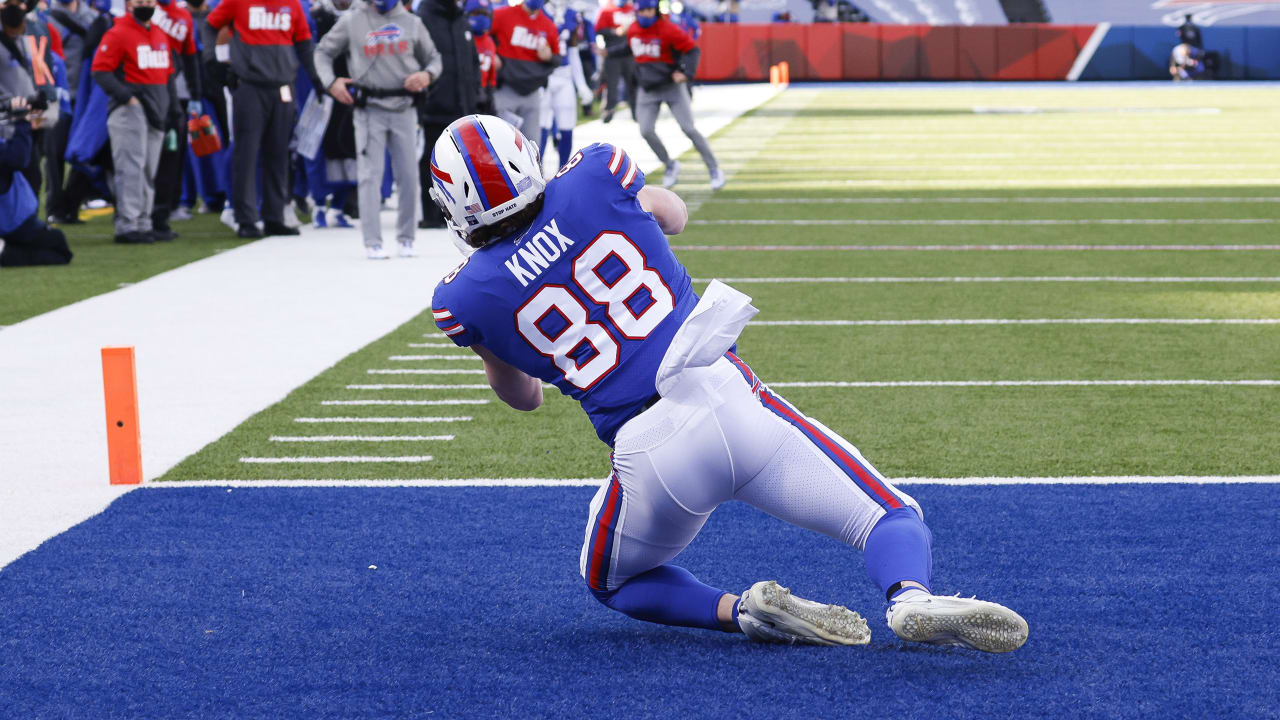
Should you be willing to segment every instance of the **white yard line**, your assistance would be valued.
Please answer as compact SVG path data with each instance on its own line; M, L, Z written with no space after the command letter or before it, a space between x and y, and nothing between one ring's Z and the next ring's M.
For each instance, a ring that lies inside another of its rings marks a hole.
M349 463L418 463L431 461L433 456L400 456L390 457L368 456L324 456L314 457L305 456L301 457L282 457L276 458L254 457L239 457L239 462L246 464L326 464Z
M721 282L735 284L761 284L864 283L872 284L887 283L1271 283L1280 282L1280 276L1254 277L1198 277L1176 276L1154 277L1092 276L1041 276L1001 277L961 276L957 277L754 277L718 278ZM712 280L708 278L693 278L694 283L707 283Z
M483 369L368 369L367 374L457 374L480 375L486 374Z
M757 226L883 226L887 227L908 226L1169 226L1192 225L1198 226L1217 225L1272 225L1280 223L1280 218L1119 218L1097 219L873 219L857 218L835 219L737 219L724 219L690 220L688 224L710 226L736 225Z
M480 361L483 359L473 353L468 355L397 355L389 356L387 360L394 361L411 361L434 360L443 360L456 361L460 360L473 361Z
M1249 386L1272 387L1280 386L1280 380L1217 380L1186 379L1182 380L1013 380L927 381L804 381L768 383L769 387L790 388L894 388L917 387L1045 387L1068 386Z
M607 480L600 478L485 478L425 479L272 479L248 481L217 479L182 482L148 483L141 487L149 490L179 490L195 488L224 488L229 492L240 489L271 488L423 488L450 487L597 487ZM998 477L967 477L945 478L915 477L890 478L894 485L1102 485L1127 484L1280 484L1280 475L1200 476L1135 476Z
M408 442L431 441L451 441L455 439L455 435L431 435L395 436L325 435L323 436L269 436L269 442L302 443L347 442Z
M491 402L487 399L448 399L426 400L399 400L377 399L362 399L358 400L329 400L321 401L320 405L329 406L439 406L470 405L485 405Z
M431 348L437 350L454 349L466 352L468 348L459 347L446 340L442 342L426 343L407 343L407 346L413 348Z
M752 321L749 326L969 326L992 325L1141 325L1149 324L1166 325L1271 325L1280 324L1280 318L1254 318L1250 319L1234 318L1040 318L1014 319L976 319L954 318L947 319L869 320L808 320Z
M427 390L454 390L458 389L475 390L490 390L490 386L486 384L350 384L344 387L350 390L397 390L404 389Z
M712 245L672 244L672 249L678 251L801 251L805 252L816 251L953 251L957 252L976 251L986 252L1023 251L1087 252L1096 251L1228 251L1232 252L1251 251L1280 251L1280 244L1217 245L1197 244L969 244L943 245L892 245L888 244L868 245L750 245Z
M352 424L369 423L431 423L454 422L467 422L473 420L471 416L440 417L425 416L421 417L308 417L294 418L294 422L301 423L348 423Z
M1126 197L1106 196L1069 196L1039 197L1030 196L1024 197L855 197L819 198L815 197L793 198L716 198L716 203L749 204L753 205L764 204L931 204L1003 204L1007 203L1028 204L1155 204L1220 203L1239 204L1248 203L1280 203L1280 197L1223 197L1205 196L1185 197L1163 196Z

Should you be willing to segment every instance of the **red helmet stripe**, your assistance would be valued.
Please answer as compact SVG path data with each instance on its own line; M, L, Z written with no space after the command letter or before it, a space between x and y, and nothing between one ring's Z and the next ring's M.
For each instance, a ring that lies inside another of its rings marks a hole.
M480 187L488 208L497 207L515 198L515 191L509 182L499 159L484 138L475 120L468 122L460 123L455 132L463 144L471 165L474 179Z

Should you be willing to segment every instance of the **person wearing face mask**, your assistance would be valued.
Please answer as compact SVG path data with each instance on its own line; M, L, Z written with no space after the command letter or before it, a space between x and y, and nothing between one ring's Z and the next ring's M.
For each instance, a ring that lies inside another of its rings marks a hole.
M624 0L617 5L611 5L600 10L596 20L596 32L604 41L603 80L605 87L605 103L601 118L606 124L612 120L618 103L623 99L627 100L633 119L635 115L635 74L636 66L627 42L627 31L635 20L635 8L630 0ZM624 89L626 97L622 97Z
M442 57L442 75L432 83L426 103L419 108L419 120L426 146L431 148L450 123L457 119L477 112L481 86L481 69L467 8L466 0L422 0L416 10ZM422 219L418 227L425 229L442 229L446 227L444 215L428 195L429 188L430 154L425 151L419 161Z
M35 3L24 4L23 0L1 0L0 6L0 94L30 98L34 94L42 94L48 106L40 112L45 126L56 127L60 115L57 71L61 61L57 54L61 52L60 40L56 30L51 30L34 10ZM28 182L38 194L43 184L42 165L46 155L46 130L38 129L33 132L34 145L29 164L24 172Z
M317 46L316 66L321 84L339 103L355 106L354 119L358 182L357 188L360 225L367 255L371 259L388 259L389 253L383 247L379 214L386 155L389 149L395 178L399 188L399 210L397 218L397 238L400 256L413 256L419 194L419 170L416 160L417 113L414 104L441 73L441 57L421 20L407 10L399 0L371 0L366 5L342 16ZM349 77L337 77L333 61L341 56L346 58Z
M546 0L525 0L522 5L502 7L494 12L492 30L498 53L502 60L494 102L498 115L530 136L535 136L541 126L542 102L549 77L560 64L562 52L558 30L553 20L542 10Z
M664 187L671 188L678 180L680 164L669 156L655 129L657 117L662 105L666 103L682 130L700 154L710 173L712 191L725 186L726 179L708 142L694 125L688 83L694 77L700 52L690 35L666 18L658 9L658 0L637 0L636 22L628 31L629 45L637 63L637 123L646 142L666 167L663 183Z
M188 11L173 0L158 0L151 24L160 28L167 37L172 54L175 68L182 68L180 73L175 72L175 86L178 102L167 114L165 132L167 136L171 133L176 142L162 150L155 180L156 196L152 214L153 230L158 239L172 239L178 236L169 226L170 215L177 209L181 194L183 169L188 146L186 118L188 112L198 116L203 114L201 84L193 18Z
M61 35L71 105L76 102L80 79L85 61L92 52L94 45L87 45L89 29L98 15L86 0L54 0L49 11L49 25ZM64 207L62 186L63 182L62 168L72 120L72 113L61 113L56 124L48 130L47 146L49 151L47 207L50 211L49 222L61 224L75 224L80 222L75 211L63 216L55 211Z
M465 10L471 31L480 68L480 91L477 104L477 113L493 115L496 111L493 105L493 94L497 85L497 79L501 61L497 54L496 45L490 32L492 21L492 6L490 0L466 0Z
M0 126L0 267L67 264L71 261L73 255L61 230L49 228L37 218L38 199L21 171L29 164L33 144L32 130L39 127L41 119L38 114L32 116L26 97L0 98L0 116L5 120Z
M151 21L155 11L155 0L127 0L128 15L119 19L102 38L91 66L94 79L110 98L107 123L115 172L115 242L127 244L151 243L172 238L153 233L151 214L154 202L154 182L162 145L166 119L177 101L172 79L173 67L168 39L164 32Z

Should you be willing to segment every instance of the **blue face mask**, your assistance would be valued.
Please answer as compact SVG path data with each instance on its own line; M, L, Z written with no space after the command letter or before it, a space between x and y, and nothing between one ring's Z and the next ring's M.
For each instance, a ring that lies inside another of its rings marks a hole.
M545 0L524 0L524 5L528 11L537 11L542 9L545 4Z
M386 14L395 8L399 4L399 0L375 0L374 5L380 13Z
M642 28L646 28L650 27L656 23L658 16L656 15L649 17L637 15L636 20L637 24Z
M480 14L478 15L468 15L468 22L473 33L477 35L482 35L488 32L491 26L491 19L489 15Z

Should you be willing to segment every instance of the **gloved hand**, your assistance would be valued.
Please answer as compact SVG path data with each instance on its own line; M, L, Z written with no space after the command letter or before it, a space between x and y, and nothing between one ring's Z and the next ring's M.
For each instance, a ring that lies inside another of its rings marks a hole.
M188 113L198 117L204 115L202 101L193 99L189 101L187 108Z

